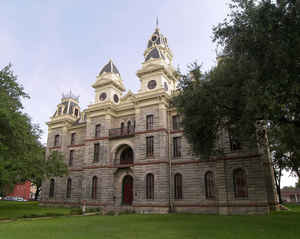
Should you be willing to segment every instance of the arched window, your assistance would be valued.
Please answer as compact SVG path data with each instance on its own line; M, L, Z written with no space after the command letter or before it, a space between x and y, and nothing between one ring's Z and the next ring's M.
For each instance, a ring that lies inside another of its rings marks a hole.
M95 175L92 179L92 196L91 194L92 198L93 199L97 199L97 182L98 180L96 176Z
M49 198L53 198L54 196L54 194L55 180L53 179L50 180L49 194Z
M153 201L154 197L154 178L153 174L149 173L148 175L147 173L146 180L146 199L152 199Z
M67 183L67 187L66 198L71 198L72 185L72 181L71 178L68 178Z
M175 173L174 180L174 198L178 200L183 198L182 195L182 175L178 173L176 175Z
M54 146L59 146L59 140L60 136L59 135L55 135L54 142Z
M122 122L121 125L121 130L120 128L121 134L122 136L124 132L124 122Z
M95 127L95 138L96 138L100 137L101 129L101 124L97 124Z
M238 198L244 198L248 197L248 193L247 176L245 170L244 170L240 168L235 170L234 169L233 176L233 180L235 197Z
M205 174L205 181L206 197L208 199L214 199L215 197L215 188L214 177L213 172L209 171Z
M131 121L128 121L127 124L127 133L130 134L131 132Z

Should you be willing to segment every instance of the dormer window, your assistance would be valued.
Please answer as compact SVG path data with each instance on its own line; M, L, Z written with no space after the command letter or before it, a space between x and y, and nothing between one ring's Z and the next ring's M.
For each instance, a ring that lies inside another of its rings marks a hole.
M55 135L54 140L54 146L59 146L59 145L60 141L59 143L60 139L60 135Z

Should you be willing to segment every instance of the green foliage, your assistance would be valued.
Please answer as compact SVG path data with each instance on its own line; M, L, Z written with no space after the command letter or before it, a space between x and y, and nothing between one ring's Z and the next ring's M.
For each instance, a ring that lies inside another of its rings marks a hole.
M45 160L45 150L39 139L41 131L38 125L32 124L30 117L22 112L23 107L21 102L21 98L25 99L30 97L24 92L23 87L18 84L17 79L12 70L10 65L9 65L0 70L0 193L4 194L11 190L15 184L29 180L33 181L39 186L43 177L56 176L60 176L66 173L66 168L62 162L61 157L54 156L48 161Z
M237 0L232 0L230 16L213 29L215 42L223 49L223 53L217 66L208 73L201 75L199 66L192 67L192 73L199 71L199 73L186 76L182 76L179 95L175 97L174 104L183 117L183 125L187 138L193 145L196 152L206 155L216 154L215 140L219 138L217 133L233 127L232 135L242 141L248 140L250 146L254 146L256 135L255 123L259 120L263 120L268 123L269 131L275 130L278 137L274 150L278 147L278 154L283 156L288 154L286 166L290 168L299 176L300 136L300 14L299 1L291 0L271 1Z

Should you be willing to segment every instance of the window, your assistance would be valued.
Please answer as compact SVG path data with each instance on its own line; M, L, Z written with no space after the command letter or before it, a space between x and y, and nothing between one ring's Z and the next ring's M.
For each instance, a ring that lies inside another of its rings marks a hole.
M96 138L100 137L101 125L102 124L97 124L95 127L95 136Z
M53 198L54 196L54 194L55 180L53 179L50 180L49 194L49 198Z
M146 199L154 200L152 199L154 199L154 178L153 174L147 174L146 179Z
M97 199L97 182L98 180L96 176L95 175L92 179L92 196L91 194L92 199Z
M148 157L153 156L154 149L153 144L153 136L150 136L146 137L146 156Z
M67 183L67 189L66 198L71 198L72 183L72 182L71 178L68 178Z
M152 130L153 128L153 115L147 115L146 120L146 130Z
M61 115L62 111L62 108L60 106L58 109L58 115Z
M209 199L214 199L215 197L215 191L214 176L212 172L210 171L208 171L205 175L205 182L206 198Z
M177 173L176 175L175 173L174 182L174 198L178 200L182 199L182 178L181 174Z
M233 176L234 189L235 197L238 198L244 198L248 197L248 193L247 178L245 170L244 170L240 168L235 170L234 169Z
M71 136L71 143L70 141L71 145L73 145L75 144L75 141L76 133L72 133Z
M124 122L122 122L121 125L120 132L121 130L121 135L125 134L124 133Z
M128 121L127 124L127 133L130 134L131 132L131 121Z
M180 127L180 119L178 115L176 115L172 117L172 122L173 130L178 130Z
M94 162L99 162L100 147L100 145L101 144L97 143L95 144L94 145Z
M79 113L78 109L75 109L75 116L78 117L78 111Z
M71 150L69 154L69 166L73 166L74 152L74 150Z
M173 156L176 157L181 157L181 137L174 137L173 140Z
M59 144L60 142L59 143L60 139L59 141L60 137L59 135L55 135L54 142L54 146L59 146Z
M234 129L232 127L228 129L229 141L230 145L230 149L231 151L240 150L241 148L241 144L239 139L238 138L234 133Z

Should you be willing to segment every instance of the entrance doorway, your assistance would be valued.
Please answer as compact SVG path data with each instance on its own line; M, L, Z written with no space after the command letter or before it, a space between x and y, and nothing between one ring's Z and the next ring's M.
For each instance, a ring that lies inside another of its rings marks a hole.
M123 187L122 194L123 192L122 199L122 203L125 205L132 205L133 199L133 180L132 176L128 175L126 175L123 180Z

